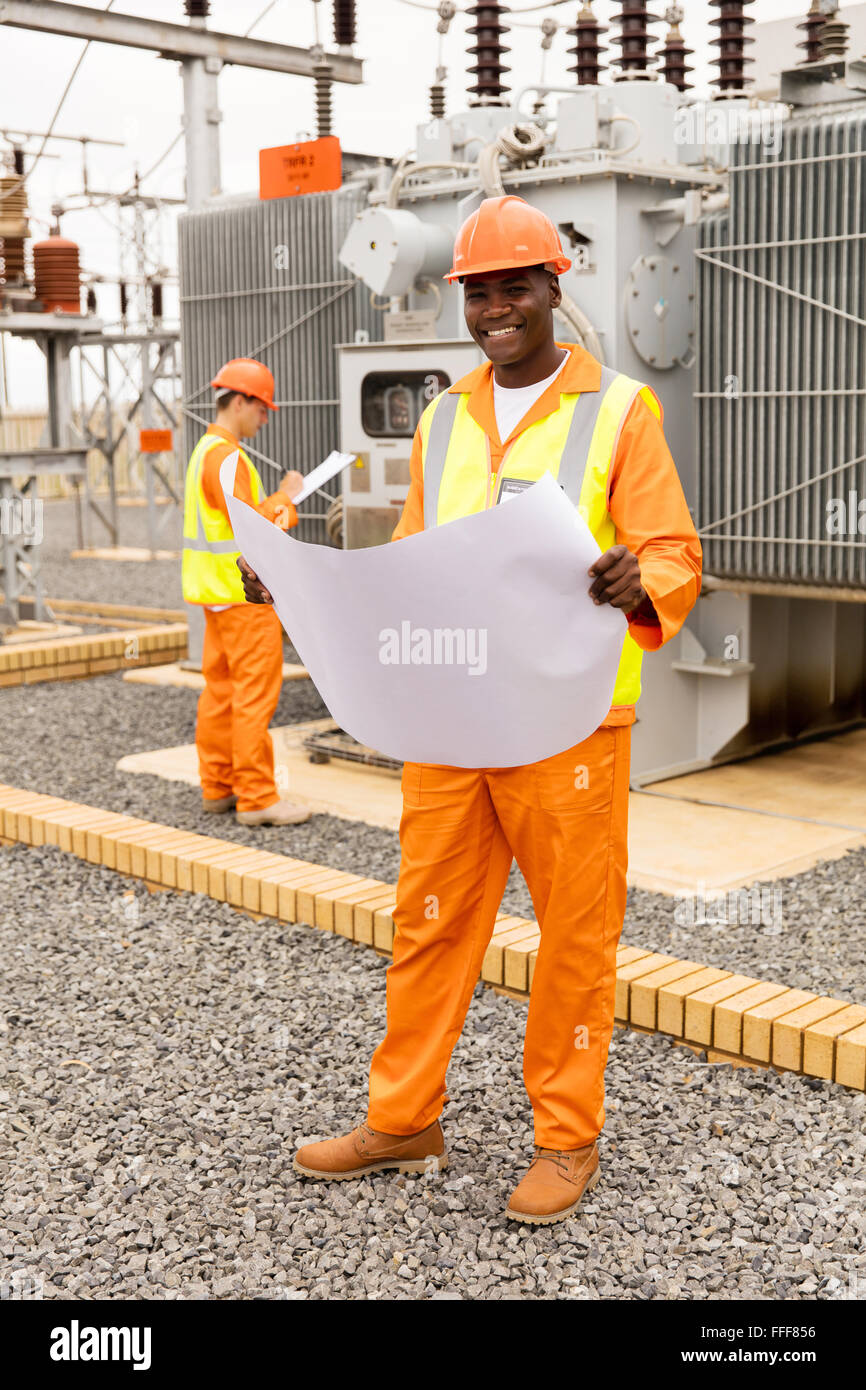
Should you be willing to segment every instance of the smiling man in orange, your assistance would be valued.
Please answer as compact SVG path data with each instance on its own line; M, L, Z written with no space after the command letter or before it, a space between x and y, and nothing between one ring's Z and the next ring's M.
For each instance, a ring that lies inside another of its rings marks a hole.
M584 517L602 552L583 581L597 603L612 603L629 621L609 712L599 728L580 744L527 767L473 769L405 763L393 962L387 972L387 1032L372 1058L367 1121L343 1137L303 1146L294 1158L296 1172L323 1179L353 1178L385 1167L420 1171L447 1163L439 1117L446 1099L445 1072L465 1018L514 857L531 893L541 934L525 1034L524 1079L534 1112L535 1156L505 1210L515 1220L545 1223L568 1217L600 1173L596 1141L604 1123L604 1073L614 1020L616 953L625 911L630 734L640 690L641 657L675 635L699 595L701 549L662 429L660 401L649 387L602 365L579 345L555 342L552 311L562 299L557 275L570 267L550 219L517 196L486 199L459 230L449 279L464 283L464 320L489 360L435 398L420 419L412 447L410 491L392 540L492 507L551 471ZM247 596L261 601L265 593L247 570Z

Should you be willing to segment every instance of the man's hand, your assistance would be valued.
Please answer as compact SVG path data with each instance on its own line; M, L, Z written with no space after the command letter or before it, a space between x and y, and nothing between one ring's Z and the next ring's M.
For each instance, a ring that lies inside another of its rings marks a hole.
M284 474L279 486L279 491L286 493L293 501L297 494L302 488L304 479L302 474L296 470L290 470Z
M588 591L596 604L609 603L627 614L646 605L648 616L652 616L652 604L641 582L638 558L623 545L616 545L602 554L587 573L596 578Z
M252 569L242 557L238 557L237 564L241 573L246 602L255 603L273 604L272 595L265 588Z

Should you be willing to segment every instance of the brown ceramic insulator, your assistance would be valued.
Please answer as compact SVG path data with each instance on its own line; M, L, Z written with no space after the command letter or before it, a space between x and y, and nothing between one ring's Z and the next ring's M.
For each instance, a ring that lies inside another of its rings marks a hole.
M827 17L821 32L820 40L821 44L821 55L822 59L844 58L848 48L848 25L839 19L837 15L832 18Z
M210 4L209 0L184 0L186 15L191 18L207 18L210 12Z
M23 285L27 281L25 240L29 233L26 187L17 175L0 177L0 250L0 283L10 286Z
M0 237L0 285L22 285L26 280L25 251L24 239L16 237Z
M333 12L334 16L334 42L339 46L352 46L356 41L356 13L355 0L334 0Z
M468 87L471 104L495 104L503 101L504 94L510 90L502 81L503 74L511 70L502 62L504 53L511 51L502 41L503 35L508 32L508 26L503 23L503 16L507 11L506 5L495 2L469 5L466 12L474 21L466 31L471 35L475 35L475 42L468 47L469 56L476 61L468 67L468 73L476 75L476 81Z
M693 85L687 81L687 75L694 70L686 61L687 57L693 54L693 50L686 47L677 24L672 24L659 55L661 72L665 81L681 91L686 91Z
M647 11L645 0L624 0L619 11L613 17L614 22L619 24L619 33L613 36L612 41L622 49L620 56L612 60L613 65L621 69L620 75L633 73L644 74L651 70L655 60L649 53L649 47L658 41L656 37L650 34L648 27L650 23L661 22L660 17Z
M46 240L35 244L33 248L34 268L34 286L36 299L41 302L44 313L58 310L80 314L80 277L79 248L77 244L59 236L52 236Z
M575 61L568 67L568 71L576 74L578 85L598 85L600 73L604 67L600 55L607 50L607 46L600 43L600 36L607 32L607 27L599 23L592 9L591 3L586 3L581 6L575 25L566 32L575 41L567 51L574 56Z
M446 107L445 90L443 84L432 84L430 90L430 113L434 120L445 117Z
M719 37L710 42L719 49L719 57L712 60L713 65L719 67L719 74L711 83L721 91L741 91L751 79L745 76L745 66L754 60L746 56L745 47L755 41L745 33L745 27L754 22L753 17L745 13L746 6L753 4L753 0L710 0L711 5L720 10L720 15L709 22L720 30Z
M797 29L805 32L805 40L796 46L805 51L805 58L801 61L808 63L819 61L822 56L821 34L827 16L821 11L820 0L812 0L812 5L804 21L797 25Z

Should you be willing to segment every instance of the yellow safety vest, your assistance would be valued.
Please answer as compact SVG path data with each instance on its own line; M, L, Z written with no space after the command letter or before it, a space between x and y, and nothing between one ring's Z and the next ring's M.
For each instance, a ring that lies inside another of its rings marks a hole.
M496 488L501 488L503 478L537 480L550 470L583 517L603 553L616 543L616 530L606 505L608 477L621 427L636 395L640 394L660 420L661 404L649 386L602 366L600 390L596 392L560 393L560 408L524 429L506 450L500 465ZM420 419L425 529L475 513L494 503L498 493L489 498L489 443L486 433L467 411L469 393L444 391L430 403ZM611 706L634 706L641 694L641 649L627 632L624 641Z
M236 561L240 553L228 520L220 509L210 506L203 492L202 479L204 460L210 449L226 442L220 436L205 434L193 449L187 468L185 486L182 570L183 597L187 602L214 605L244 603L245 599L241 577ZM256 506L264 499L264 489L256 469L244 451L239 449L239 459L249 470L251 491Z

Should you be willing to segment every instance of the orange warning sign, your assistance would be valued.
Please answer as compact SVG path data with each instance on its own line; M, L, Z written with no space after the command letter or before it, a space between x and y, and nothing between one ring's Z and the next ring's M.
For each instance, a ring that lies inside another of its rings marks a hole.
M259 154L260 178L260 198L264 200L339 188L342 180L340 143L336 136L327 136L315 140L261 150Z
M141 453L155 453L170 452L173 447L173 432L169 429L141 429L139 433L139 449Z

